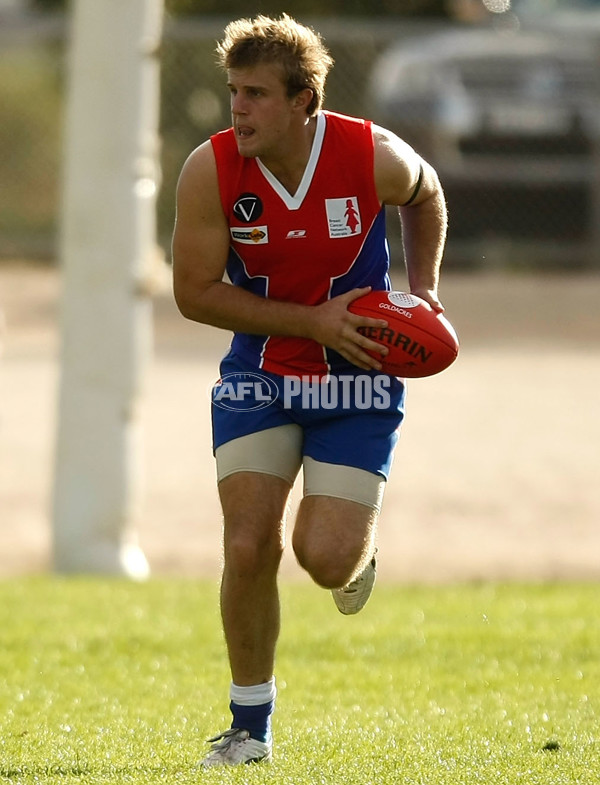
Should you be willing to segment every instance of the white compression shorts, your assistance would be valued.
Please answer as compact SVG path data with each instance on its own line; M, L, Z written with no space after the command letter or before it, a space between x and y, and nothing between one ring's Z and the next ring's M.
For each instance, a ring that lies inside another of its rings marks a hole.
M228 441L217 448L215 452L218 482L233 474L240 472L256 472L277 476L293 485L299 471L302 466L304 483L303 496L320 495L344 499L360 503L380 512L385 484L384 478L380 475L355 467L321 462L302 454L302 428L294 423L260 431Z

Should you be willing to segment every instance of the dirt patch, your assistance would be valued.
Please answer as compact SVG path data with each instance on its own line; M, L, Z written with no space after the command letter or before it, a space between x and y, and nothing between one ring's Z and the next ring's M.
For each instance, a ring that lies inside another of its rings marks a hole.
M600 419L596 410L600 380L600 276L458 275L446 272L441 296L461 338L461 356L453 367L437 377L414 381L409 385L408 413L380 521L380 576L385 579L437 582L453 580L518 578L529 579L600 578ZM227 345L227 334L186 322L177 312L168 291L155 301L155 354L147 380L144 408L146 488L143 510L135 528L155 574L218 575L220 558L220 515L214 483L207 390L215 379L217 362ZM0 306L5 315L4 350L0 362L0 577L46 570L51 562L50 516L58 379L58 323L60 276L54 268L3 263L0 267ZM291 554L285 553L283 575L302 577ZM402 289L403 275L398 274L395 285Z

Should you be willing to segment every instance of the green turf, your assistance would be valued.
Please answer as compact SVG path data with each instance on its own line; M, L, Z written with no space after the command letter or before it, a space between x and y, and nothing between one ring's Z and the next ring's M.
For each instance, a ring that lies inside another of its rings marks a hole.
M267 783L275 785L379 785L418 784L553 785L598 782L600 767L600 631L596 585L492 585L408 588L380 584L367 608L355 619L339 616L328 594L308 584L283 585L283 629L277 664L279 695L274 723L275 757L273 764L204 771L193 768L207 747L203 739L228 726L227 695L229 680L219 622L216 584L158 579L142 585L115 580L38 578L0 582L0 780L16 783Z

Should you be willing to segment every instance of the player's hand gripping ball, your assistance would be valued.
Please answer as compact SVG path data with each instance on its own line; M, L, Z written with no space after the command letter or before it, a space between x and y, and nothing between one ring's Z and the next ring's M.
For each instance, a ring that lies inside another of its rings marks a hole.
M387 328L373 327L361 327L358 331L370 339L387 347L390 353L383 359L377 354L385 373L395 376L413 378L427 377L439 373L449 367L457 357L459 346L458 338L453 327L443 315L438 313L426 302L413 294L397 291L373 291L355 300L349 305L349 310L358 315L384 319L388 322Z

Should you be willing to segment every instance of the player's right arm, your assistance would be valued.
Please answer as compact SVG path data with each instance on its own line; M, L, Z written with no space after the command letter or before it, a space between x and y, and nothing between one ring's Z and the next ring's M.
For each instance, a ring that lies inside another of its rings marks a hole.
M407 273L411 292L426 300L437 311L442 311L443 307L438 297L439 276L446 238L447 220L445 199L437 173L430 164L420 157L413 148L389 130L374 125L375 151L375 178L378 195L382 203L397 206L402 224L402 235Z
M385 348L357 332L359 326L385 326L385 321L355 315L347 310L348 304L369 290L358 288L316 307L264 298L223 281L230 244L229 229L220 199L216 163L211 143L206 142L195 150L184 164L177 187L177 211L172 247L174 296L179 309L185 318L236 332L264 335L295 336L312 339L335 350L351 362L365 369L380 369L380 364L368 354L367 350L385 354Z
M195 150L185 162L178 181L176 197L176 218L172 243L173 279L175 300L182 314L192 320L225 328L229 327L227 316L222 307L218 307L219 302L227 303L227 285L223 282L229 247L229 236L227 223L220 202L216 166L210 142L206 142Z

